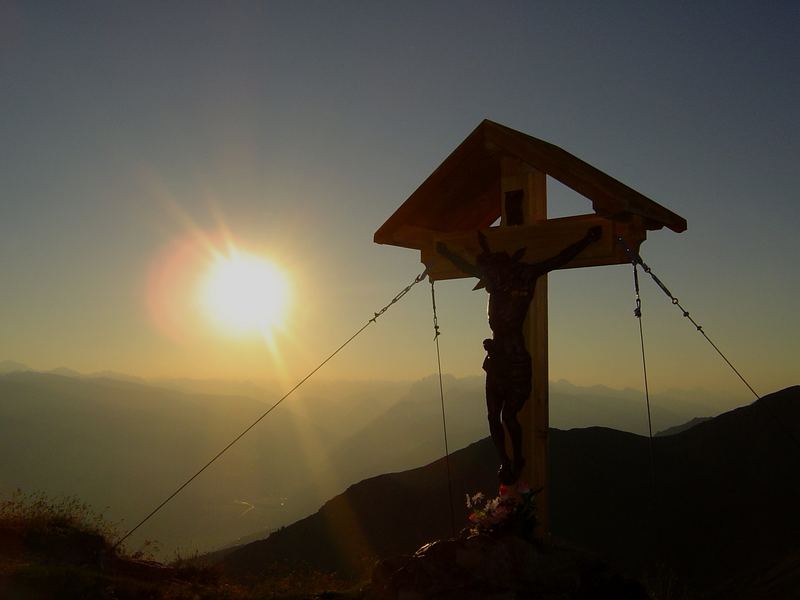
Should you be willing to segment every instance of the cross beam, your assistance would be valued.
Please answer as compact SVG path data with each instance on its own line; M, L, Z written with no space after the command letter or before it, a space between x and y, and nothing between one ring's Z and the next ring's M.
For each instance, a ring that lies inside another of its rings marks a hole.
M632 249L637 249L646 236L645 230L635 218L626 223L611 221L593 214L588 214L540 221L516 226L491 227L479 230L486 238L493 252L505 251L511 254L523 247L526 251L522 260L530 263L539 262L557 254L567 245L582 238L590 227L599 226L603 231L601 239L587 248L574 259L559 269L625 264L631 261L616 240L621 235ZM479 245L477 231L446 234L423 231L418 231L422 261L428 267L428 275L434 280L441 280L462 278L467 276L435 250L436 242L443 242L473 264L482 250Z

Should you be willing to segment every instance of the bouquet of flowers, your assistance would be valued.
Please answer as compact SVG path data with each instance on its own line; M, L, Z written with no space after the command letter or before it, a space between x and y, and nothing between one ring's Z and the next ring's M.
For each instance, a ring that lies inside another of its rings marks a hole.
M466 503L471 512L468 519L472 525L471 531L475 533L494 534L512 533L531 541L536 523L535 506L535 493L525 482L520 481L513 485L500 485L498 496L492 499L486 499L482 493L478 493L472 496L467 495Z

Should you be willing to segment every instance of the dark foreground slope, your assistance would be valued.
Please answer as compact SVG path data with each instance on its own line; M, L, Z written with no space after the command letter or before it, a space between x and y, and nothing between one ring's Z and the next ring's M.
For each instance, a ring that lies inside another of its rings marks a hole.
M800 561L800 477L800 389L797 385L720 416L678 434L654 439L655 489L652 484L647 438L602 428L551 430L551 522L554 535L605 555L636 574L662 578L709 597L789 597ZM353 486L324 505L317 513L256 542L232 551L222 560L226 570L241 575L255 575L279 563L293 569L301 565L324 571L360 573L376 558L411 552L426 541L451 536L445 465L441 460L421 468L372 478ZM453 477L453 498L457 527L462 527L466 520L465 494L495 489L495 458L488 438L455 453L450 460Z
M800 387L792 387L693 427L683 433L654 440L656 492L652 501L647 463L647 439L625 438L603 430L573 430L553 436L553 530L556 535L579 542L627 565L643 570L659 565L700 589L722 588L737 575L747 574L752 579L800 550L800 477ZM730 591L722 596L735 597Z

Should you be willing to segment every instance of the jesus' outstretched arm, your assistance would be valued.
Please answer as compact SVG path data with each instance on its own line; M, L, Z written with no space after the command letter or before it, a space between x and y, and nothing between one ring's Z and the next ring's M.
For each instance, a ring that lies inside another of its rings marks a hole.
M602 230L601 226L594 226L589 229L583 238L567 247L556 255L539 263L532 265L540 275L559 268L573 259L588 246L601 238Z

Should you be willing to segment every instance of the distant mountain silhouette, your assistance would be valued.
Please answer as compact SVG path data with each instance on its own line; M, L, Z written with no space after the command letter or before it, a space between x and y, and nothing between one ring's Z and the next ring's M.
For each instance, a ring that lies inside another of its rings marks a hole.
M794 386L675 434L654 439L656 486L653 495L647 438L599 427L550 432L552 530L555 536L599 553L636 574L667 580L674 589L684 586L712 599L754 597L768 589L781 594L800 578L800 476L800 387ZM301 565L324 571L359 572L374 558L412 552L423 543L451 535L444 462L440 460L415 470L378 476L355 485L325 504L318 512L261 540L229 551L220 562L237 575L255 574L282 564L294 569ZM485 439L451 455L455 509L460 526L466 520L465 493L494 493L496 460L490 441ZM788 598L794 596L768 594L762 597Z
M106 513L109 519L133 525L271 405L251 398L185 392L117 379L15 370L0 376L0 498L18 487L28 491L42 490L52 495L75 495ZM305 516L352 483L381 471L378 461L396 451L401 458L390 465L398 470L429 461L441 453L439 429L434 430L436 444L430 444L423 433L409 439L409 448L422 444L422 452L407 452L400 446L371 451L356 440L371 422L386 429L394 426L381 416L399 402L408 404L406 415L425 409L404 399L409 383L348 382L311 385L293 396L232 449L133 538L134 545L144 539L157 539L170 557L174 548L207 550L256 531L269 531ZM262 390L264 399L274 402L286 390ZM206 382L183 381L181 385L206 390ZM439 406L431 386L430 405ZM223 383L211 382L211 388L226 389Z
M713 418L711 417L696 417L682 424L665 429L654 434L656 436L665 436L678 434Z
M49 373L62 376L69 377L80 377L83 375L76 370L65 367L59 367L48 372Z
M257 401L238 398L206 398L108 379L87 379L31 372L18 372L0 376L0 492L6 493L17 487L27 491L41 490L52 495L75 495L106 513L113 522L124 518L127 525L141 517L148 507L158 502L183 479L223 446L236 431L264 408ZM232 503L237 495L249 493L256 497L257 485L248 490L237 484L237 472L246 471L250 479L259 466L246 452L236 455L227 472L218 473L214 483L201 481L186 497L195 502L181 507L159 522L154 522L146 537L159 539L172 548L180 540L214 543L226 533L212 531L198 535L193 522L214 516L218 523L237 524L240 510Z
M15 361L9 360L0 361L0 375L10 373L31 371L32 369L26 365Z

